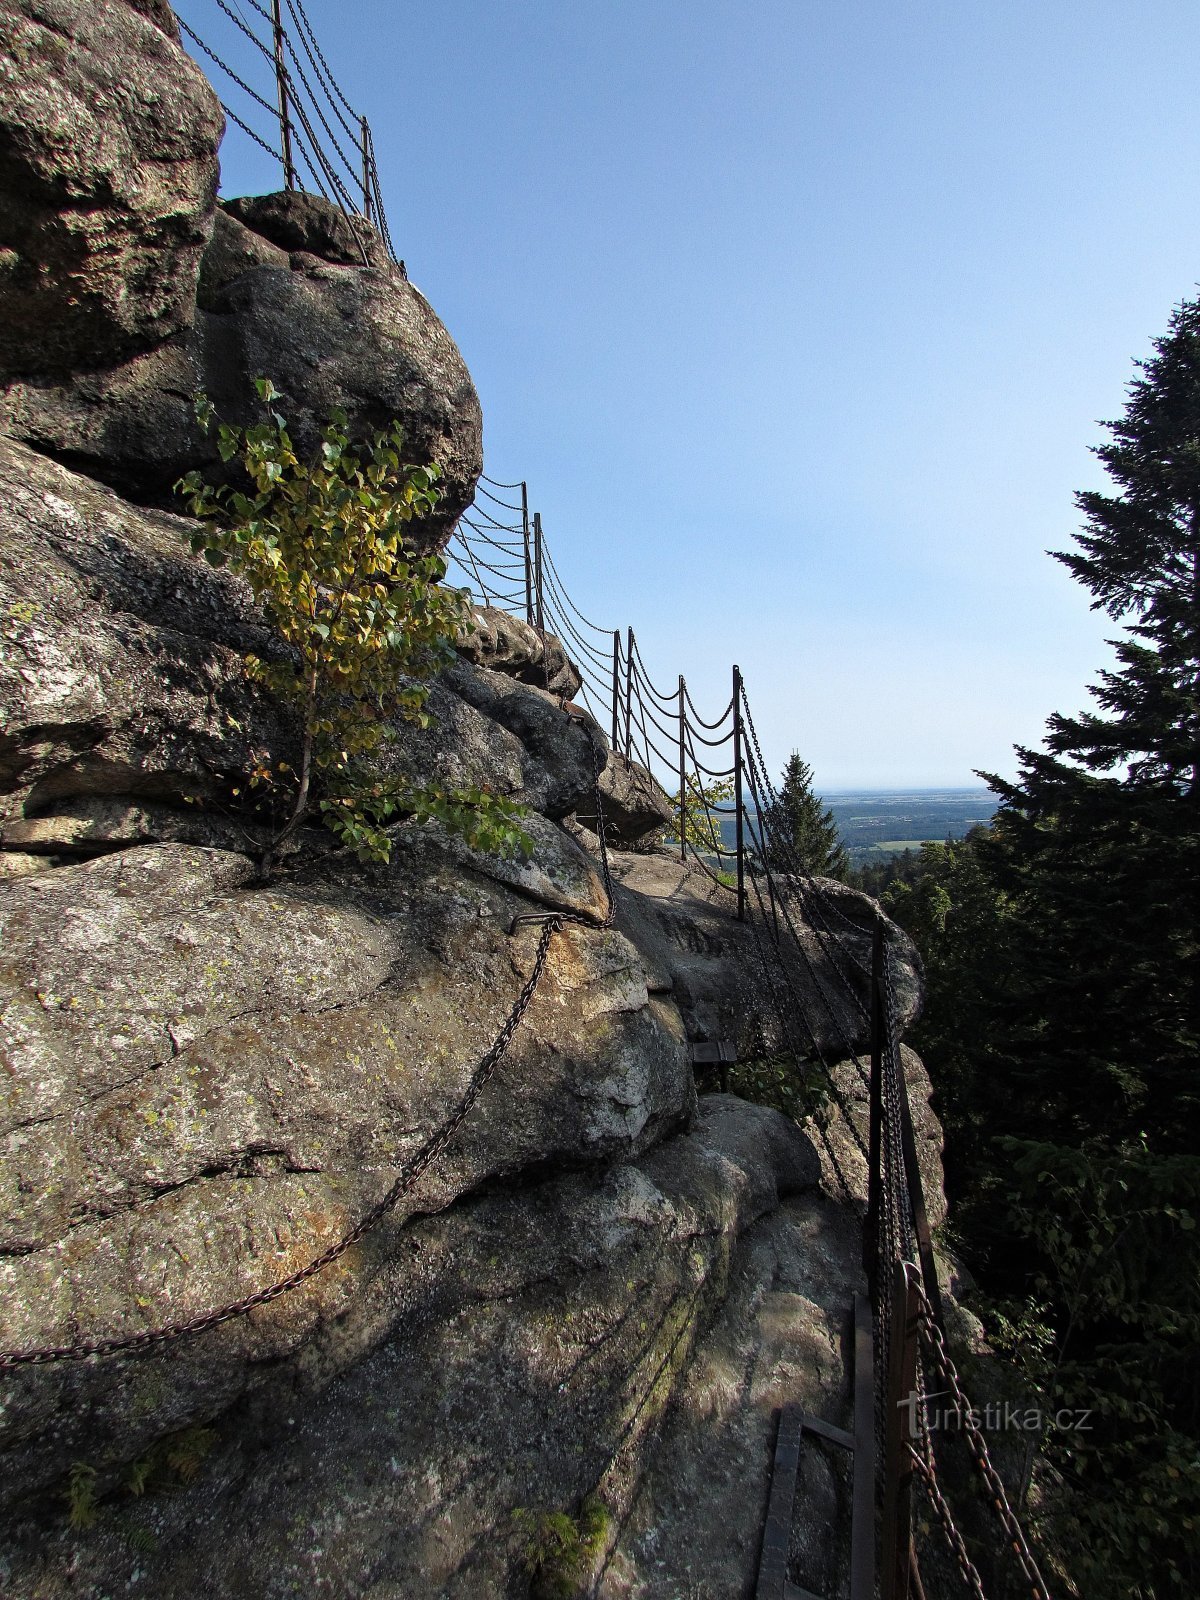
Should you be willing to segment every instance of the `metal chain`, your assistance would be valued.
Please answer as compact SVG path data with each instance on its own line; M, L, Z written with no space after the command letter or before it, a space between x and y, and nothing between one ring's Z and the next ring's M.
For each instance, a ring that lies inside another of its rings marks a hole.
M387 1192L348 1233L291 1275L259 1291L194 1318L129 1335L84 1341L69 1345L0 1352L0 1370L142 1350L197 1333L244 1314L294 1290L334 1262L375 1227L449 1147L503 1057L534 996L544 970L552 938L570 922L610 929L615 919L615 899L607 851L603 802L599 784L599 752L589 733L595 783L594 795L603 882L607 899L607 912L599 922L569 912L556 912L534 918L516 918L513 925L530 920L543 922L533 968L492 1046L478 1064L466 1090L449 1119L429 1139Z
M82 1359L148 1348L196 1333L246 1313L295 1289L330 1265L372 1230L440 1157L453 1140L506 1051L531 1002L546 964L550 942L567 918L553 915L544 925L537 949L533 969L491 1048L478 1064L466 1091L449 1119L432 1135L382 1199L375 1204L351 1230L296 1272L268 1287L192 1319L125 1336L86 1341L72 1345L0 1352L0 1370L21 1366Z
M922 1449L919 1453L909 1442L906 1446L915 1470L920 1477L924 1488L937 1515L947 1542L957 1562L963 1580L977 1600L987 1600L980 1576L970 1556L939 1483L932 1451L923 1422L921 1431Z
M1050 1600L1049 1592L999 1476L992 1462L985 1438L962 1387L957 1369L946 1347L945 1340L922 1286L918 1269L914 1265L908 1276L918 1296L918 1327L939 1378L948 1386L974 1461L986 1488L988 1500L1001 1522L1009 1541L1009 1545L1029 1584L1033 1600Z

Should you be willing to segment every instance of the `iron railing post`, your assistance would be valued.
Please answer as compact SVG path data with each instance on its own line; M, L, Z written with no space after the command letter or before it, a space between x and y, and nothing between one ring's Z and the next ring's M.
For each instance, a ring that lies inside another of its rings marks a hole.
M682 863L686 863L686 771L685 748L686 721L685 704L685 679L681 673L678 680L679 714L679 740L678 744L679 778L679 825L680 859Z
M854 1297L854 1395L853 1424L854 1440L849 1600L874 1600L876 1591L875 1528L876 1453L873 1320L869 1300L857 1292Z
M363 195L363 215L369 224L372 219L371 181L371 136L367 117L364 114L361 118L361 132L363 167L362 177Z
M627 629L626 654L625 700L625 746L624 753L627 761L631 759L632 743L631 720L632 692L632 667L634 643L634 633L631 625Z
M882 920L877 920L873 936L871 978L871 1052L869 1092L868 1200L864 1237L864 1266L873 1305L878 1313L882 1286L878 1283L878 1236L881 1223L882 1153L882 1067L884 1043L883 964L885 950Z
M733 668L733 755L735 799L736 866L737 870L737 916L739 921L745 921L744 847L743 822L741 691L741 676L739 667L735 664Z
M892 1263L892 1315L884 1426L885 1457L881 1527L881 1600L908 1600L912 1567L912 1457L908 1448L917 1436L916 1410L920 1402L917 1389L918 1326L919 1298L906 1263Z
M540 513L535 512L533 518L534 550L534 603L535 611L534 624L540 633L544 631L543 592L543 538Z
M526 605L526 621L531 627L534 622L533 589L533 574L530 541L530 521L529 517L527 483L523 480L520 485L521 491L521 503Z
M272 0L272 9L275 69L276 73L278 110L281 134L281 153L284 170L286 190L294 190L296 186L296 176L292 154L288 88L284 44L284 34L281 12L281 0Z

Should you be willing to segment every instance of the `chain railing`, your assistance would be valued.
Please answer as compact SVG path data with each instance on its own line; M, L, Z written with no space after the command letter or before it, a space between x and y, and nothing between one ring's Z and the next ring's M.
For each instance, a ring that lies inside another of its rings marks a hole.
M281 164L284 188L314 191L336 205L353 227L364 264L369 264L368 237L362 221L378 233L391 260L403 270L391 238L370 125L366 116L355 110L335 78L302 0L177 0L175 10L183 38L204 70L218 73L219 98L228 120L257 146ZM230 55L240 59L249 51L253 65L244 76L229 63Z

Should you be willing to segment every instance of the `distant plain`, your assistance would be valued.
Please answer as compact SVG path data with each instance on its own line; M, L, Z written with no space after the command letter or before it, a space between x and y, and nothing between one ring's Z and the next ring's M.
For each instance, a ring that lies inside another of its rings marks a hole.
M961 838L974 826L988 823L996 810L997 798L987 787L974 788L830 791L821 797L825 806L831 811L853 867L919 848L923 842ZM721 825L727 846L734 847L734 827L731 819Z

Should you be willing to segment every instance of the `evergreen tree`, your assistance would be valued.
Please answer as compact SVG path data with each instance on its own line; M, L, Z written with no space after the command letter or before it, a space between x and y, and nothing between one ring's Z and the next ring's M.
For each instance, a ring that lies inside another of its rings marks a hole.
M1057 1473L1043 1482L1042 1515L1075 1577L1092 1600L1163 1600L1200 1591L1200 1373L1200 1287L1196 1219L1200 1200L1200 680L1200 301L1183 304L1132 384L1126 411L1098 450L1117 491L1078 496L1086 521L1075 551L1056 555L1126 631L1093 691L1096 710L1050 718L1044 750L1021 749L1018 781L988 780L1002 799L991 831L929 859L932 881L893 897L897 917L910 920L931 966L930 1008L915 1037L927 1046L954 1153L947 1165L962 1198L955 1218L982 1257L989 1288L1011 1298L1008 1328L1037 1324L1039 1360L1028 1369L1048 1408L1088 1409L1088 1430L1049 1435L1046 1448Z
M765 823L769 837L767 852L769 864L781 870L840 878L848 871L848 855L840 840L833 815L812 791L812 769L794 750L785 767L777 803L769 807Z

